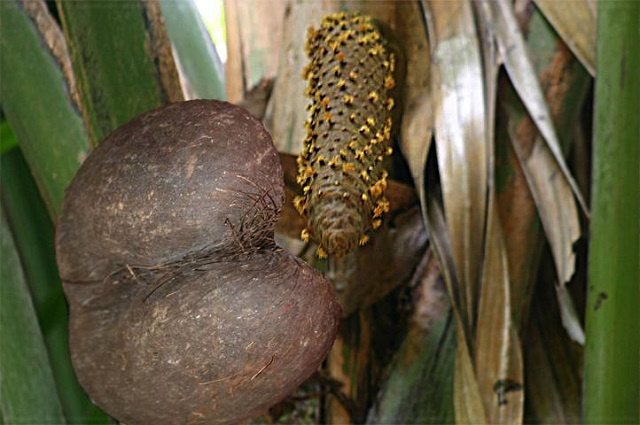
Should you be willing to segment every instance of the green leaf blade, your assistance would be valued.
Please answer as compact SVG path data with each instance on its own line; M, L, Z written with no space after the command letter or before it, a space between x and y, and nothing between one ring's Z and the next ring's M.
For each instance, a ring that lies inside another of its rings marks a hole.
M39 326L17 251L4 214L0 214L0 400L3 420L7 423L16 424L20 423L59 424L66 423L62 410L46 348Z
M54 231L52 223L45 209L28 167L19 149L15 149L0 156L0 191L3 208L10 226L23 267L25 278L27 282L50 359L53 373L64 413L69 423L88 424L109 423L108 417L92 404L78 383L70 359L67 329L68 324L66 303L54 258L53 239Z
M172 79L177 77L170 50L163 44L166 40L161 37L164 27L153 15L153 9L144 5L153 6L153 2L121 2L117 3L105 1L59 1L58 5L71 60L76 77L86 123L92 144L96 145L113 130L135 117L149 110L157 108L170 101L182 100L182 93L176 93L175 85L165 86L165 76L173 83Z
M196 6L193 0L174 1L170 0L161 0L160 4L170 37L183 75L187 81L192 93L191 98L224 100L226 97L223 66L212 41L200 17Z
M57 216L64 194L64 190L88 153L87 135L80 115L70 96L68 86L59 63L45 46L42 36L22 6L13 0L0 2L2 26L0 30L0 88L0 100L4 112L21 145L24 154L31 168L51 216Z

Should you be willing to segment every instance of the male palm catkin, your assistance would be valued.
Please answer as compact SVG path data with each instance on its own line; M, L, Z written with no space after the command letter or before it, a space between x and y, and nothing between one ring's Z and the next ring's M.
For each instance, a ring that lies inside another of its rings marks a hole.
M384 156L391 155L390 137L392 124L391 113L394 103L389 91L396 85L393 76L396 59L371 18L356 14L338 13L324 17L319 29L309 28L306 50L309 61L302 74L308 83L306 94L312 99L308 107L309 117L305 124L307 132L302 153L298 157L298 183L302 186L304 195L295 199L295 206L299 213L307 218L307 228L302 231L302 240L314 239L320 245L317 252L320 257L330 255L338 258L368 241L367 232L380 226L383 213L388 212L389 204L384 196L388 174L383 167Z

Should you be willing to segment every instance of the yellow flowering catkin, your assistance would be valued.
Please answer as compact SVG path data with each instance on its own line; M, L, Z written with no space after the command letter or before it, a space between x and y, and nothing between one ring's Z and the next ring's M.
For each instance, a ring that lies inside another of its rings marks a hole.
M367 242L369 231L380 226L382 215L389 210L389 204L384 195L388 175L382 164L384 157L392 154L390 139L394 102L389 93L394 86L395 56L388 48L377 27L369 17L357 14L338 13L324 17L319 29L309 28L306 50L309 62L302 75L309 82L305 93L310 97L309 118L305 124L307 132L302 153L298 156L298 183L302 186L304 195L296 198L294 204L299 213L307 218L307 226L302 233L303 240L315 240L319 245L317 253L320 257L330 255L337 258Z

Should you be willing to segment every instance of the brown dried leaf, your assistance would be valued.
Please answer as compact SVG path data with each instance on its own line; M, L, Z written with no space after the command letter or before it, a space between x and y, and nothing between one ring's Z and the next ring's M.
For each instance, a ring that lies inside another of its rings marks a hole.
M486 20L487 15L480 9L489 7L485 2L478 2L476 1L472 3L474 9L478 27L477 31L481 47L484 79L486 114L486 120L488 148L489 153L488 164L490 187L492 184L495 156L493 153L495 149L495 123L497 96L497 81L498 71L501 65L500 58L491 28L491 24Z
M596 10L591 7L588 0L559 1L555 0L535 0L536 4L574 54L592 76L596 76Z
M527 180L522 170L522 166L513 150L506 129L507 121L504 112L501 117L495 154L496 160L501 165L496 170L496 197L506 248L510 273L512 300L512 310L517 329L521 330L529 316L530 300L539 263L538 261L544 240L544 233L541 227L535 203L531 195Z
M521 181L524 176L527 183L526 195L533 198L552 250L558 276L556 280L562 285L572 276L575 263L573 245L579 235L578 210L566 179L558 178L562 171L536 130L535 125L511 91L507 89L503 104L506 120L505 137L509 137L520 166L512 167ZM531 56L537 70L551 114L564 150L573 138L572 129L579 120L579 113L589 86L589 77L583 68L542 17L540 11L534 8L534 13L527 23L519 23L529 28L528 43L532 47ZM561 296L564 292L563 286L559 286L558 299L563 312L564 323L574 339L578 341L583 340L582 332L570 298ZM523 204L524 210L512 215L519 222L518 226L526 225L528 208ZM522 226L519 234L531 241L538 238ZM510 260L517 249L511 243ZM558 41L551 43L539 43L545 39ZM513 212L517 209L508 206Z
M484 230L488 184L493 185L493 145L497 63L488 24L482 19L478 21L482 34L484 61L480 59L477 35L469 3L431 2L433 30L432 40L437 41L432 68L436 137L446 216L446 226L437 202L430 198L427 213L431 235L441 260L456 319L458 336L454 400L457 423L522 423L524 401L522 355L517 333L512 322L511 293L506 249L493 195L489 198L492 206L486 236ZM478 295L476 287L482 278L482 292ZM475 328L475 336L468 330ZM468 268L471 262L476 270ZM469 239L474 232L475 239Z
M475 374L470 353L463 334L461 331L464 327L458 318L456 327L457 333L457 345L455 366L456 372L454 378L454 405L456 424L486 424L491 423L488 419L482 401L481 394Z
M565 285L556 285L555 288L560 311L562 324L570 338L577 343L581 345L585 345L585 333L570 293Z
M524 406L524 393L522 389L523 371L521 348L518 338L517 327L514 321L513 290L511 281L507 243L499 216L497 196L495 189L495 117L499 60L489 22L486 21L486 15L480 9L488 5L484 2L474 2L480 40L482 44L487 110L486 122L488 137L489 165L489 183L490 191L487 230L485 239L483 271L475 339L475 353L476 375L489 422L494 423L522 423Z
M227 72L227 96L230 101L236 103L240 102L249 90L259 84L262 79L271 79L276 77L278 69L279 51L282 39L283 21L285 17L285 8L287 3L283 1L251 1L225 0L225 10L227 14L227 31L228 49Z
M423 211L425 210L425 200L424 173L433 134L434 121L430 82L431 56L429 41L427 37L427 29L422 18L422 12L416 2L402 2L398 8L400 20L404 23L398 30L401 35L406 57L406 72L403 99L403 115L401 128L400 147L412 175Z
M459 307L466 318L466 325L471 327L475 316L475 308L482 256L487 194L487 139L483 68L470 1L432 1L430 5L433 22L433 33L431 39L437 42L433 53L432 74L432 92L434 104L436 142L438 161L442 185L445 213L450 237L455 268L462 289L458 295L460 299Z
M421 95L409 100L405 109L402 126L401 149L411 172L421 204L424 206L424 172L433 134L433 109L432 100L428 90L424 90Z
M551 154L540 137L537 137L531 152L527 157L520 145L512 138L515 151L523 165L523 170L528 180L532 195L536 203L547 238L550 244L558 274L558 280L563 284L569 281L574 272L575 264L575 254L573 250L573 245L580 236L577 207L572 201L571 189L561 177L560 170Z
M521 350L512 318L511 293L506 247L498 215L495 198L492 192L487 230L481 292L478 310L478 318L475 339L475 356L477 380L489 423L512 424L522 423L524 402L523 385L523 370Z
M573 246L580 236L580 228L577 208L571 195L571 190L564 179L560 177L561 173L556 162L540 137L536 138L532 151L527 155L512 135L514 149L523 167L523 171L528 181L531 193L536 203L543 227L553 255L558 281L561 286L558 290L558 299L562 314L563 323L571 338L580 344L584 344L584 332L578 318L571 298L563 287L565 283L569 281L574 272L575 266L575 254L573 250Z
M534 67L530 58L524 38L516 20L512 4L507 0L485 0L489 6L482 9L488 14L487 21L492 23L499 49L507 71L513 84L529 113L543 137L561 173L587 216L588 216L588 207L573 177L566 164L544 95Z

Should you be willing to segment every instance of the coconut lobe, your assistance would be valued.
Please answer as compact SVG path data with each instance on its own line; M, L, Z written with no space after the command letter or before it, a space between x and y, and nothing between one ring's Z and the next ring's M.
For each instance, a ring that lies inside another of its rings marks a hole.
M283 175L274 146L262 124L240 108L224 102L200 100L173 104L144 114L116 130L88 157L67 191L57 229L56 248L58 264L70 310L71 357L80 382L95 403L119 420L129 424L236 423L256 415L285 397L318 368L335 339L341 311L332 288L319 272L275 246L273 228L283 202Z
M268 133L261 124L244 110L225 102L201 100L177 103L147 113L118 128L95 149L80 169L67 191L57 231L58 261L62 278L69 281L102 280L116 268L128 265L147 266L180 259L191 252L203 249L236 252L240 241L250 246L264 242L256 239L272 236L277 214L283 203L283 179L278 157ZM265 231L256 234L254 240L244 241L241 226L249 222L245 216L252 208L264 217Z

